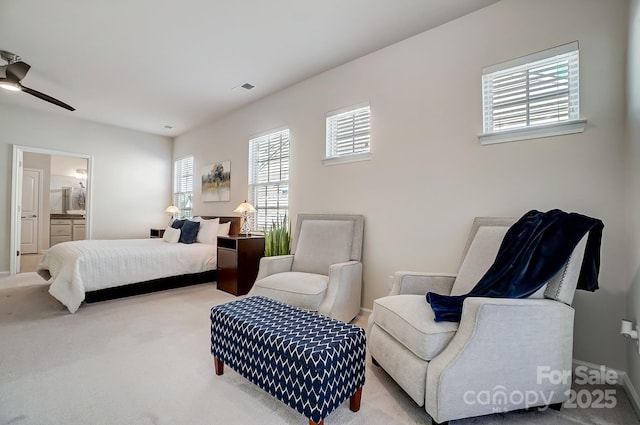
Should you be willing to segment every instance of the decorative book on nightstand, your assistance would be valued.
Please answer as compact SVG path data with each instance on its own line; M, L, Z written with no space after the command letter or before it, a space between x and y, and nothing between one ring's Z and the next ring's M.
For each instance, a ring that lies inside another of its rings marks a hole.
M218 236L217 261L217 288L221 290L237 296L247 294L253 285L258 272L260 258L264 256L265 241L263 236L251 236L238 235L234 236Z

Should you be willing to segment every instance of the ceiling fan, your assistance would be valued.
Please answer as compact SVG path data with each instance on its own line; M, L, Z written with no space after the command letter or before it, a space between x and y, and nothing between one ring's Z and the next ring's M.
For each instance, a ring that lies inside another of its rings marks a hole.
M0 58L8 63L0 66L0 87L12 91L21 91L61 107L71 111L76 109L67 104L50 96L27 87L21 84L21 80L25 77L31 66L21 61L19 56L8 51L0 50Z

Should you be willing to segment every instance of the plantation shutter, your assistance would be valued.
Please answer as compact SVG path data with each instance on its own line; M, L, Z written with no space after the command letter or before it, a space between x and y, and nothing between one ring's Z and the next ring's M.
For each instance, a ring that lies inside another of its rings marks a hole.
M194 172L194 160L193 156L188 156L175 161L174 168L174 203L180 211L179 216L188 218L192 217L193 180Z
M288 129L251 139L249 145L249 195L250 201L257 211L254 215L252 227L261 230L268 230L273 222L280 222L288 212L289 166L290 149L289 130Z
M370 152L370 106L366 105L358 108L346 111L341 110L332 112L327 114L326 123L326 158L332 158L355 154Z
M579 119L579 59L578 42L567 44L483 69L483 97L484 133L491 133Z

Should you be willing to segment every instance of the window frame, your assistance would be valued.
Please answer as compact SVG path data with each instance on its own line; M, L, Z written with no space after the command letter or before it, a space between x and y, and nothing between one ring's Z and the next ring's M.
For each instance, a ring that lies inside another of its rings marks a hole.
M490 144L531 139L583 132L586 127L586 120L580 118L579 80L579 43L575 41L487 67L482 68L482 96L483 118L483 133L478 137L481 144ZM494 110L492 102L493 98L492 85L495 78L510 76L520 73L534 70L542 64L553 64L555 59L559 64L567 60L567 108L561 110L567 113L567 119L559 119L553 122L541 124L530 124L530 107L537 100L528 98L529 81L528 76L524 85L527 96L525 101L520 103L525 106L526 111L522 116L526 121L526 125L521 127L506 129L496 129L492 127L493 123L492 115Z
M248 197L249 201L257 211L249 217L252 229L263 232L269 230L274 220L281 222L285 216L289 218L289 185L291 154L290 156L291 133L289 128L285 127L258 134L249 138L248 181ZM264 142L267 146L267 153L271 149L279 150L281 156L274 158L268 153L265 160L260 161L260 143L264 149ZM269 169L266 174L266 182L260 172L260 163L267 168L277 163L277 169ZM273 193L276 193L275 207L269 205L273 200ZM282 150L286 145L286 155L282 155ZM277 174L278 178L271 179ZM265 194L259 194L262 190Z
M333 165L353 162L370 160L372 155L371 152L371 109L369 101L331 111L326 114L326 128L325 151L325 156L323 160L323 165ZM355 120L351 128L352 139L351 144L355 145L355 139L358 138L366 137L366 150L358 150L355 152L343 153L341 154L337 152L336 139L335 135L340 117L350 116L354 120L356 114L366 108L366 118L368 121L368 125L365 131L358 131Z
M180 210L177 217L180 218L193 218L193 193L195 161L193 155L186 155L175 160L173 170L173 204ZM178 167L183 168L183 162L190 160L191 175L180 171ZM190 190L179 190L183 186L188 189L190 185ZM191 183L188 182L189 176L191 179ZM183 182L184 178L188 181Z

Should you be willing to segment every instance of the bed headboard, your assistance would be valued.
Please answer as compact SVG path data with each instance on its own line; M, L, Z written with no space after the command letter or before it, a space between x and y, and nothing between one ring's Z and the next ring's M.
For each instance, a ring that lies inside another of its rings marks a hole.
M241 217L235 216L200 216L204 219L213 219L219 217L221 223L231 222L229 233L229 235L238 235L240 232L241 221Z

